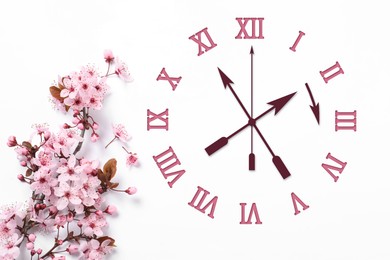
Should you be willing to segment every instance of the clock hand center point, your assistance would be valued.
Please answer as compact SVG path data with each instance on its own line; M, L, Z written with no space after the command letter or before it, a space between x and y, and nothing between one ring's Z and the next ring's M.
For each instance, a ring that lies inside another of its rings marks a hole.
M256 125L256 120L255 119L251 117L248 121L248 125L253 127L254 126Z

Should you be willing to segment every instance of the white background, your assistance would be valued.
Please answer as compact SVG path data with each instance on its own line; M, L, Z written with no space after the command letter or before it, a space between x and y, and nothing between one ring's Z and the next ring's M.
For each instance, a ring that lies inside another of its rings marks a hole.
M102 139L93 149L84 147L82 153L91 159L98 158L103 162L114 156L118 159L122 187L136 186L140 191L132 197L115 194L108 197L119 209L119 215L110 219L109 234L116 239L117 248L109 259L171 260L180 259L389 259L388 239L390 210L388 200L390 194L388 168L389 126L388 77L389 61L388 10L384 1L239 1L230 4L226 1L15 1L3 3L0 10L1 84L0 106L2 119L0 134L0 162L2 167L0 196L2 204L26 201L30 193L29 188L18 182L16 176L21 171L13 151L5 145L9 135L15 135L20 139L29 139L32 124L46 122L54 129L70 118L52 109L48 99L48 88L57 78L90 63L96 64L104 73L103 50L108 48L128 63L134 81L127 85L116 79L111 80L111 93L105 101L103 110L96 117L100 122ZM255 135L256 172L246 171L250 132L245 131L230 141L229 145L209 158L203 149L220 137L231 133L247 121L228 90L224 90L216 68L220 67L234 82L238 94L249 109L249 49L252 44L255 50L255 115L267 109L267 102L296 91L296 95L276 117L268 116L258 124L275 152L281 156L292 173L292 177L284 181L280 178L259 138ZM187 173L170 189L151 157L169 148L173 147ZM129 149L139 154L141 166L130 170L125 166L124 153L117 142L104 151L104 146L111 138L111 123L123 123L132 135ZM251 41L234 39L239 30L235 17L264 17L264 40ZM187 205L194 195L198 185L219 197L214 220ZM162 113L167 107L170 114L170 131L146 131L146 109ZM357 110L357 131L334 132L334 110L347 111ZM206 27L218 46L198 58L196 44L187 38ZM348 164L337 183L320 167L328 152ZM240 225L240 202L257 203L262 225ZM304 86L307 81L321 106L321 126L317 126L309 107L310 100ZM318 72L333 65L338 60L346 73L325 84ZM182 80L174 93L167 82L157 82L156 78L164 66L170 76L182 76ZM310 208L295 216L290 195L294 191ZM295 53L289 50L298 35L299 30L306 32Z

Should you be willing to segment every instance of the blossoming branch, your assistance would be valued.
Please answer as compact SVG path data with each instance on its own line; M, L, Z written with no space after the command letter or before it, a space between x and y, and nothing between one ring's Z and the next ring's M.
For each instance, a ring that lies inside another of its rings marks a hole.
M125 189L119 189L119 183L113 181L117 171L117 162L114 158L107 161L101 169L99 160L77 156L87 137L93 142L99 141L99 125L94 118L92 111L101 110L109 87L107 83L110 77L118 77L127 82L132 79L125 63L113 55L111 51L105 51L104 58L108 68L105 74L101 75L94 66L84 66L80 70L59 78L57 84L49 88L55 107L71 116L70 122L64 123L57 133L52 131L45 125L35 125L33 135L30 140L21 142L14 136L9 137L7 145L14 148L20 164L25 170L22 174L17 175L18 179L30 187L32 194L26 205L19 205L3 206L0 211L0 259L16 259L21 255L21 250L27 250L32 259L66 259L66 255L79 255L79 259L101 259L112 251L115 242L114 238L106 235L108 227L107 216L111 215L116 213L116 207L107 202L103 195L109 192L121 192L133 195L138 190L134 187L129 187ZM122 124L113 125L113 139L106 147L116 140L125 143L129 141L129 135ZM138 163L137 154L129 151L123 146L126 153L126 163L129 167ZM36 241L38 236L44 236L53 244L48 248L38 247ZM49 239L46 234L52 235Z

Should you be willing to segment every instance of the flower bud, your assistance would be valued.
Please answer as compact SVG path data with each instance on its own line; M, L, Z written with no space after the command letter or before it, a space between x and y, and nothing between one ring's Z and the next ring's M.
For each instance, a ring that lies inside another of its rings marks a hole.
M91 137L91 141L94 142L95 142L99 139L99 135L95 133L92 133Z
M76 125L80 122L80 119L76 117L75 116L72 120L72 123Z
M78 129L83 130L84 130L84 125L82 123L78 123L77 126Z
M34 243L33 242L29 242L26 244L26 248L29 250L35 249L34 248Z
M105 210L104 212L110 215L112 215L116 213L117 212L117 208L113 205L109 205Z
M22 182L26 181L25 180L24 176L22 174L18 174L20 175L17 175L17 178Z
M134 195L137 191L137 188L135 187L130 187L124 191L126 192L126 193L130 195Z
M34 242L36 239L36 235L35 234L31 234L28 236L28 240L31 242Z
M51 132L49 131L45 131L44 134L44 138L46 141L50 138L51 134Z
M92 126L92 127L94 130L98 130L99 126L95 121Z
M26 167L27 166L27 162L25 161L20 161L20 165L23 167Z
M57 214L58 210L56 206L51 206L49 209L50 215L54 215Z
M42 254L42 249L40 248L36 250L36 252L38 255Z
M13 147L17 145L17 141L15 136L10 136L8 139L7 145L10 147Z
M70 125L66 123L64 123L62 127L64 128L62 129L69 129L70 127Z

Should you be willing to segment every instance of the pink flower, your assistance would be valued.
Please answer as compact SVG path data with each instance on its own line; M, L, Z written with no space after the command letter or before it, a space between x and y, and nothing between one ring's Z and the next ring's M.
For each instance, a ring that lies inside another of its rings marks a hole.
M15 220L11 219L7 221L1 221L0 224L0 237L7 237L11 236L15 233L17 225Z
M131 153L131 152L127 155L126 160L126 165L129 166L136 165L138 162L138 157L136 153Z
M105 50L104 52L104 56L105 62L110 63L112 63L114 60L113 52L110 50Z
M93 239L88 242L83 241L80 246L80 250L83 254L80 259L81 260L102 260L105 255L109 254L112 250L112 246L110 246L111 241L107 239L108 240L105 240L100 244L98 240Z
M78 205L82 202L79 196L79 191L80 187L76 185L72 186L71 186L66 182L61 182L59 187L56 187L54 193L57 197L59 197L58 201L56 202L56 206L58 210L62 210L66 208L68 205L70 203L74 205Z
M78 253L78 246L73 244L71 244L67 247L66 251L71 255L74 255Z
M126 142L129 141L130 137L124 126L121 124L117 124L112 126L115 137L122 141L122 142Z
M19 256L20 252L20 250L18 246L22 241L23 240L23 236L19 238L19 237L15 232L13 235L9 237L4 241L2 242L4 243L0 248L0 256L4 256L0 259L15 259ZM10 256L14 258L9 258Z
M58 181L54 178L53 177L50 171L46 168L42 167L34 174L34 181L30 186L32 190L39 194L41 193L47 196L49 196L52 192L52 188L57 185Z
M30 213L32 214L31 219L33 221L40 224L38 226L41 231L48 232L48 233L54 231L55 226L55 222L53 218L50 218L50 210L39 210L37 214L35 210L34 210ZM29 241L34 242L35 240L34 241L30 240L30 237L32 234L29 237Z
M98 236L98 237L103 235L102 227L103 228L108 225L107 224L104 215L98 215L93 213L81 220L80 222L83 228L83 231L86 236L90 236L94 235Z
M126 64L121 60L117 58L116 59L116 63L115 74L117 74L119 78L120 78L126 82L128 82L132 80L130 74L130 73Z
M61 182L65 182L69 180L72 181L74 181L79 180L79 176L76 174L77 172L75 168L76 164L76 159L74 155L72 153L69 158L67 164L67 165L59 167L57 171L57 172L61 174L58 176L58 180Z
M97 176L83 174L79 176L82 184L81 187L80 192L82 195L82 201L85 206L90 207L88 206L92 206L95 204L95 200L99 198L99 194L97 191L101 183Z

